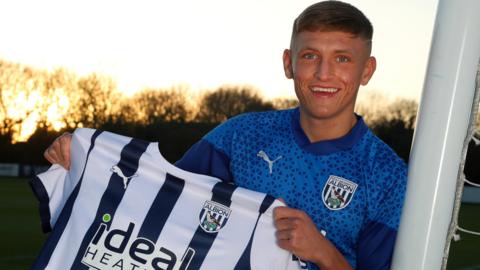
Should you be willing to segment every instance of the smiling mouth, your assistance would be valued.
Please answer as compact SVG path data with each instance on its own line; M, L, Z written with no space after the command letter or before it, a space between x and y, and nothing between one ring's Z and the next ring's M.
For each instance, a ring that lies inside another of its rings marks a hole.
M337 88L331 88L315 87L311 87L310 89L315 93L335 93L339 91L339 89Z

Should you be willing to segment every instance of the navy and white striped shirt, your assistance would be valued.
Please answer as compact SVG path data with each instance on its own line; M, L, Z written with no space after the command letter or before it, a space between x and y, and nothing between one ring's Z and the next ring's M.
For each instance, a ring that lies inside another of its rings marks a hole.
M39 200L43 230L52 231L32 269L209 269L301 269L299 262L292 259L292 255L276 245L272 214L273 208L283 204L270 196L222 182L216 178L184 171L168 163L158 151L158 144L91 129L76 129L71 144L71 170L67 171L55 164L46 172L37 176L32 182L33 190Z

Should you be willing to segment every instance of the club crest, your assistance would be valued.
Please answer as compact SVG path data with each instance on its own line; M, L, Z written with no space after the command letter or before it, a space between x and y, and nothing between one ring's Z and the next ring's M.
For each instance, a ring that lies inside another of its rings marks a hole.
M350 203L357 188L358 184L344 178L337 176L331 175L328 179L323 189L322 194L322 200L326 207L332 210L340 210L346 207Z
M205 201L204 205L200 213L199 217L199 221L200 225L205 232L209 233L213 233L217 232L226 225L231 212L231 209L221 204L211 201Z

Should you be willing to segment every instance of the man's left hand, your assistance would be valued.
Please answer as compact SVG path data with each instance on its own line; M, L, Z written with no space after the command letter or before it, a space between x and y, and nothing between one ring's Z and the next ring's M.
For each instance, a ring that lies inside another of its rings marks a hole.
M309 261L314 263L322 269L352 269L346 260L333 244L323 236L309 216L303 211L283 206L279 206L274 209L274 220L277 231L276 236L279 247L288 250L304 261Z

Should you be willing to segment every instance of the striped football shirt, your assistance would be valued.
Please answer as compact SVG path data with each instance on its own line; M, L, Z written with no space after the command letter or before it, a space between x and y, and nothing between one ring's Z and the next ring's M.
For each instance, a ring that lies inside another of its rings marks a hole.
M40 203L40 210L43 230L51 232L32 269L117 269L121 270L166 269L208 269L302 269L300 262L289 253L276 245L272 213L273 208L283 204L271 196L235 186L205 175L190 173L174 166L165 160L160 153L157 144L102 131L82 128L75 130L71 144L71 167L68 172L58 165L54 165L46 172L39 175L30 183Z

